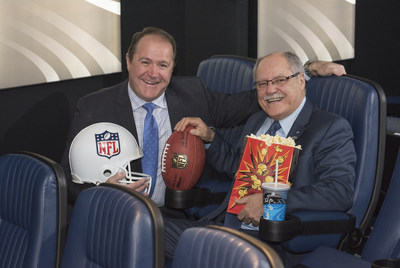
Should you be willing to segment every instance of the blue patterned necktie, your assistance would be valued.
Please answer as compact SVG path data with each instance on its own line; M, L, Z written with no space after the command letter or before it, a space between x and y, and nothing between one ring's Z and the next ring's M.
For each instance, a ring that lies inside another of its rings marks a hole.
M267 134L269 134L271 136L275 136L277 131L278 130L282 127L281 126L279 122L280 121L274 121L272 125L270 127L266 133Z
M152 113L156 105L150 102L145 104L142 106L147 112L145 119L144 125L143 142L143 153L144 155L142 159L142 169L143 173L148 174L152 177L152 184L150 190L149 197L151 197L153 193L155 187L157 175L158 159L158 127L155 118Z

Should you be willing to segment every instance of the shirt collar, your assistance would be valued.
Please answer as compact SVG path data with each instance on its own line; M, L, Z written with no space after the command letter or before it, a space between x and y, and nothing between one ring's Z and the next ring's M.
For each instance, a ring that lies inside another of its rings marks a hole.
M292 127L293 123L294 123L305 104L306 100L306 97L304 97L301 103L297 109L291 114L285 118L281 120L279 120L279 122L281 126L281 131L283 131L285 135L284 136L286 138L289 132ZM272 125L273 119L270 118L271 121L272 119L271 123Z
M131 103L133 111L139 108L147 102L145 101L136 95L128 83L128 93ZM167 108L166 98L165 95L165 91L164 91L161 96L151 102L153 103L159 107L163 108Z

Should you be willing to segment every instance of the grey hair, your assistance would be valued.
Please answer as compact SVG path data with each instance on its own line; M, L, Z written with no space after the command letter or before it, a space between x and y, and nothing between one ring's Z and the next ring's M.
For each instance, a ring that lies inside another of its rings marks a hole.
M253 76L254 80L256 79L255 75L259 65L262 60L271 55L276 53L280 54L285 57L289 65L292 72L295 73L300 72L304 73L304 70L303 65L299 57L295 54L291 52L287 51L288 52L274 52L264 56L258 58L256 61L253 71Z

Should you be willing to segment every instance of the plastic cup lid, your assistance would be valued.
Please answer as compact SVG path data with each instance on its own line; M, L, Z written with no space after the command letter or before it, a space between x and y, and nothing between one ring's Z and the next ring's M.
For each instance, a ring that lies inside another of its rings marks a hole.
M290 186L291 185L278 182L278 183L273 182L270 182L266 183L262 183L262 187L263 189L272 190L289 190L290 188Z

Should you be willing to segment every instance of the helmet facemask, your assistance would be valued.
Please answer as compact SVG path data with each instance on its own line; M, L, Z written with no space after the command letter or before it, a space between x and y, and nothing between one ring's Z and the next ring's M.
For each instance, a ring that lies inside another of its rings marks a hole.
M142 173L132 171L131 165L131 161L129 161L120 167L119 166L119 171L124 171L125 173L125 178L119 181L120 183L129 184L138 181L138 180L147 178L148 180L147 184L149 185L143 192L143 193L148 194L150 191L150 187L152 184L152 178L150 175Z

